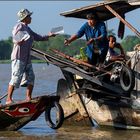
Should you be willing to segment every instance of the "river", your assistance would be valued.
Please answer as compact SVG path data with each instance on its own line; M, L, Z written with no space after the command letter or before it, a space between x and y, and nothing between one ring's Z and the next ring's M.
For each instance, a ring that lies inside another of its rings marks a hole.
M135 140L139 140L140 138L140 132L138 131L126 130L116 130L108 128L97 128L72 126L64 126L57 130L54 130L48 127L45 121L44 112L38 119L29 123L17 131L12 132L14 131L9 132L3 131L0 132L0 140L2 139L3 140L7 139L12 140L39 140L37 139L46 140L92 140L130 140L128 139ZM34 97L46 94L50 94L56 92L57 84L58 79L59 79L63 76L59 68L56 67L52 65L48 65L44 63L45 64L33 64L34 71L36 76L35 85L33 93L33 97ZM9 83L11 71L10 64L0 64L0 96L1 96L6 93L8 84ZM25 98L25 88L20 88L16 90L15 91L13 97L14 100L24 100ZM5 103L5 99L3 99L2 101L3 105Z

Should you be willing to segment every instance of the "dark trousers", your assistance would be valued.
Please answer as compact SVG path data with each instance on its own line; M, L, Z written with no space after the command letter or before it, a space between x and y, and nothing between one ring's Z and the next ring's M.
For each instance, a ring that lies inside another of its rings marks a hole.
M108 50L108 48L107 50L106 48L102 50L101 53L102 54L96 53L93 52L92 59L88 58L88 62L93 65L97 65L101 63L105 63L103 62L105 61Z

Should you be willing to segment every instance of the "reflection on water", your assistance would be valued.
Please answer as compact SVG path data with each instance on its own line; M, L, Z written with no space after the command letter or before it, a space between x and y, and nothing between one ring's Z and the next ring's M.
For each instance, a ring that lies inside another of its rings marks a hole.
M0 139L20 140L39 140L37 139L46 140L92 140L90 139L99 140L129 140L127 139L135 140L139 140L140 138L139 131L121 130L116 130L105 128L104 129L98 128L95 129L90 127L86 127L68 126L64 126L57 130L54 130L48 127L45 121L44 112L38 119L29 123L18 131L10 132L0 132ZM46 64L35 64L33 65L36 78L35 87L34 89L33 96L39 96L41 95L54 93L56 91L57 83L58 79L62 77L62 75L61 71L57 68L51 65L47 66ZM8 83L10 79L10 65L8 64L0 64L0 96L4 94L6 92ZM14 100L23 100L25 97L25 88L19 88L21 89L17 89L14 93ZM2 103L4 103L6 99L3 99Z
M130 140L128 139L135 140L139 140L140 138L139 132L137 131L116 130L111 130L113 129L107 130L97 129L86 127L72 127L68 126L66 127L62 127L59 129L55 131L51 131L52 130L49 128L45 129L45 131L43 127L40 127L36 126L32 127L29 126L24 128L16 132L0 132L0 138L15 139L20 139L25 140L23 139L30 140L35 140L39 139L44 140L81 140ZM50 129L50 132L49 130Z

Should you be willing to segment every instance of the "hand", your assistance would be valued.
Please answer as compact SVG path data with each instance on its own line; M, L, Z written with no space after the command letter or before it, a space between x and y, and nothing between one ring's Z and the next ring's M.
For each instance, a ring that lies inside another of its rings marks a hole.
M109 40L109 46L110 48L114 48L116 43L114 42L110 42Z
M89 41L88 40L86 44L89 45L94 42L94 39L92 37Z
M125 59L122 57L119 56L121 55L116 55L118 56L113 56L111 57L111 61L123 61Z
M68 46L69 44L70 46L70 41L67 39L64 40L64 45Z
M16 43L20 46L23 45L25 41L23 40L20 41Z
M50 37L55 37L57 35L51 32L49 32L48 35Z

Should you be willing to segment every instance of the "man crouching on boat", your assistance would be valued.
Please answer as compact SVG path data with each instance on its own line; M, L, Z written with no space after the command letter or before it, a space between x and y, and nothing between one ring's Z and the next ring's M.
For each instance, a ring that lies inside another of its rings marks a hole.
M31 19L32 12L26 9L21 9L17 14L19 21L14 27L12 32L13 38L13 42L14 44L11 56L12 64L11 62L12 67L12 71L11 78L8 88L8 95L6 100L6 104L9 104L13 102L12 97L12 96L14 89L19 87L23 76L23 74L25 74L27 79L27 85L26 96L26 100L29 101L31 100L32 93L34 85L35 76L33 70L31 62L31 58L30 54L33 42L34 41L47 41L51 36L55 36L54 34L50 33L47 35L43 36L39 35L31 30L31 28L27 25L31 23Z

